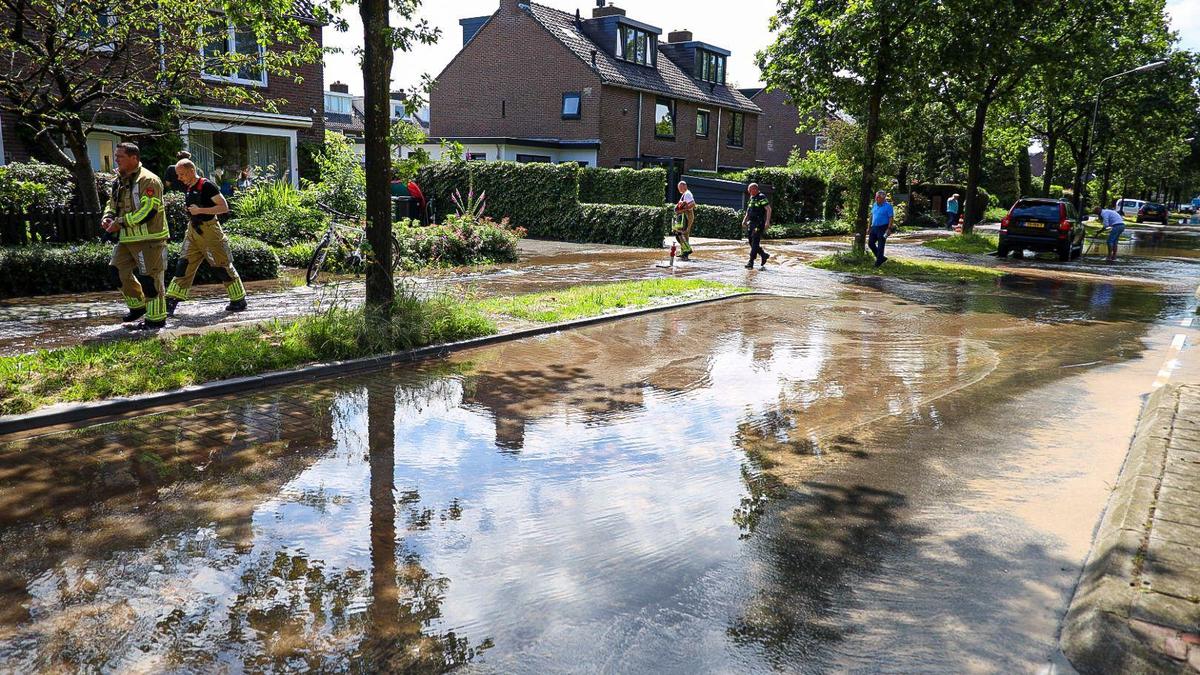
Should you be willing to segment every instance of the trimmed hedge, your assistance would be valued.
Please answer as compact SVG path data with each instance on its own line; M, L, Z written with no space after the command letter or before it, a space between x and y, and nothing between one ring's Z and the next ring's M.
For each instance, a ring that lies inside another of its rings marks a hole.
M743 213L727 207L697 205L692 232L693 237L739 240L744 236L742 225Z
M772 213L772 220L776 222L806 222L820 219L833 207L826 202L828 186L822 178L805 174L791 168L753 168L736 174L736 180L757 183L764 189L771 201Z
M0 248L0 297L10 297L115 290L108 267L113 248L110 244L87 243L74 246L50 246L42 245ZM276 278L279 270L279 259L267 245L258 241L241 237L230 237L235 266L245 281ZM173 242L169 244L167 282L173 276L181 245ZM196 283L215 283L216 279L208 265L202 265Z
M673 211L671 207L595 204L581 204L574 210L574 216L563 221L555 239L584 243L604 243L655 248L661 248L669 227Z
M854 231L848 222L841 221L827 220L803 223L783 224L773 224L767 229L766 234L768 238L773 239L816 237L846 235Z
M0 167L0 210L10 210L21 211L34 210L39 211L66 208L74 193L74 180L69 170L59 166L32 161L27 163L16 162Z
M584 203L619 205L637 205L654 206L662 203L666 192L667 175L665 169L659 168L642 169L622 168L613 169L596 167L585 167L579 171L579 202Z
M440 220L456 212L450 198L457 188L465 199L470 188L477 194L486 191L487 202L485 214L500 223L506 217L513 226L525 227L530 237L574 241L561 230L569 227L577 208L579 190L578 165L571 163L557 164L501 162L437 162L420 168L416 180L433 203Z

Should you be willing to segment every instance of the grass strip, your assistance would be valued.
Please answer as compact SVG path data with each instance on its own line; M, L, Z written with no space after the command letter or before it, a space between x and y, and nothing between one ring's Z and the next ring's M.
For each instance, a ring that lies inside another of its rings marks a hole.
M723 283L664 279L579 287L556 292L465 302L446 296L422 299L406 295L398 296L391 320L385 324L367 323L360 308L333 307L321 313L292 320L275 320L257 326L192 335L95 343L0 358L0 414L17 415L58 403L90 401L170 390L186 386L296 367L311 363L359 358L495 334L499 330L492 314L545 323L595 316L623 308L642 307L669 299L724 295L740 290Z
M924 246L945 252L963 254L984 254L996 251L998 243L998 236L986 235L975 233L970 233L935 239L925 242Z
M881 267L875 268L873 256L846 252L820 258L809 264L814 267L825 270L854 274L892 277L911 280L956 283L975 283L988 284L1005 275L1005 271L984 267L938 261L891 258Z
M689 279L663 278L610 284L574 286L560 290L509 297L496 298L480 301L477 306L486 313L543 323L552 323L602 315L613 311L651 306L666 298L679 298L687 296L710 297L748 290L717 282Z

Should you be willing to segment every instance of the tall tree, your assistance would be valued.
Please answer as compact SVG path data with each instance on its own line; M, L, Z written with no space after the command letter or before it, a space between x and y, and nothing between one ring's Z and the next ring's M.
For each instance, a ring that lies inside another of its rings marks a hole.
M269 77L296 78L295 67L320 60L320 51L307 26L295 16L291 0L244 0L215 13L207 3L165 3L155 0L95 0L84 3L65 3L60 0L0 0L4 23L0 31L0 58L6 65L0 76L0 109L14 114L22 131L41 158L72 170L84 208L97 211L100 205L87 149L87 135L102 121L129 124L129 119L154 128L163 110L171 110L182 101L209 100L230 103L254 103L273 110L278 102L267 98L260 88L213 86L199 77L201 71L218 75L233 74L242 69L262 69ZM232 24L244 35L252 34L265 53L229 48L226 42Z
M865 249L868 210L877 179L878 146L890 107L902 107L914 83L905 75L913 70L914 61L932 48L923 15L926 3L907 3L896 0L779 0L777 14L771 19L770 29L778 34L775 42L756 56L766 83L784 91L802 109L824 111L826 117L846 112L864 126L865 134L855 222L855 249L860 252Z

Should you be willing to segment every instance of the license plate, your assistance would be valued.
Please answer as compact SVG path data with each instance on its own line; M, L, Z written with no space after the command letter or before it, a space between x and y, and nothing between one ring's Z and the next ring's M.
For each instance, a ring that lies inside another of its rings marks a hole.
M1026 222L1021 225L1027 228L1032 228L1041 229L1045 227L1045 223L1035 222Z

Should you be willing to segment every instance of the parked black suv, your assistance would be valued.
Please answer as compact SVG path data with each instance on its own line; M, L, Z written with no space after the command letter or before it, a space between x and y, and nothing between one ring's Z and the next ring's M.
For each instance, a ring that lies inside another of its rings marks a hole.
M1159 222L1164 225L1168 225L1169 215L1166 205L1160 203L1146 202L1139 210L1135 220L1139 223L1150 221Z
M1016 202L1001 222L997 256L1004 258L1012 251L1020 258L1025 249L1039 252L1052 251L1058 254L1060 261L1065 262L1082 255L1085 228L1073 205L1066 200L1043 198L1022 198Z

